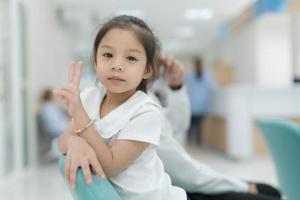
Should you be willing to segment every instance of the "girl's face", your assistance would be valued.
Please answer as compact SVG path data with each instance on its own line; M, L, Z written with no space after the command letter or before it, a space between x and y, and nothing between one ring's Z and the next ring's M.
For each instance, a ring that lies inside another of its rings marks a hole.
M129 30L125 29L117 28L113 28L105 34L100 43L98 47L97 54L97 62L96 67L97 75L102 84L104 85L108 92L122 94L120 93L130 92L134 93L136 90L142 79L146 79L151 77L152 72L146 69L146 65L147 61L146 54L145 50L143 46L138 40L133 32Z

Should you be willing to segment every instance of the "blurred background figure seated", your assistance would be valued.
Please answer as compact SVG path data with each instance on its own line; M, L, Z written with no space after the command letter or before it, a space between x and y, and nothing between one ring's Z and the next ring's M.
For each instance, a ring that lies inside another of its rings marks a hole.
M47 88L42 92L41 97L41 102L39 110L37 117L37 121L39 134L39 155L41 160L47 152L51 157L58 158L60 155L57 144L57 139L63 132L66 128L70 120L69 116L65 111L55 99L50 88Z

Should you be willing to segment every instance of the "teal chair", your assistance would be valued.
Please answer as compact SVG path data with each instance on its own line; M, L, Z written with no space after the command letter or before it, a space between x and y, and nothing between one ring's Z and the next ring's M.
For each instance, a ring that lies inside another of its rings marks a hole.
M112 186L110 182L106 179L102 179L98 178L94 173L92 176L92 184L86 184L84 176L82 170L79 168L76 179L77 179L76 188L74 189L70 188L68 183L69 190L70 190L72 195L75 200L121 200L117 193ZM64 177L65 156L61 156L59 159L59 168L60 172Z
M300 200L300 127L293 123L281 120L259 120L257 123L260 129L270 151L274 162L279 182L280 187L284 195L288 197L289 200Z

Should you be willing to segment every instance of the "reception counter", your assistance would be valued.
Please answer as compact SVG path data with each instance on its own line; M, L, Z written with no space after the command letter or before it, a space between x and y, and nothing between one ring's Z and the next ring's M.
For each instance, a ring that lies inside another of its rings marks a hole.
M262 143L259 135L255 135L255 120L262 118L277 118L294 119L300 116L300 87L286 88L258 88L243 86L230 86L216 89L213 95L209 117L206 120L205 125L204 142L212 143L231 157L235 159L245 159L250 157L257 152L256 147L264 144L258 144Z

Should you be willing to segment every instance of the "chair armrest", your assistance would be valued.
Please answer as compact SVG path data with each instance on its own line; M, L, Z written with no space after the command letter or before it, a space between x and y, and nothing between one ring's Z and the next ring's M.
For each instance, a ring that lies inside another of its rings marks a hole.
M93 173L92 174L92 183L90 184L86 184L84 176L82 171L80 167L77 172L77 174L76 181L77 179L76 188L74 189L70 188L68 183L68 187L74 199L79 200L121 200L121 199L113 187L108 179L102 179L98 177ZM65 157L63 154L59 159L59 169L60 173L64 176L65 161Z

